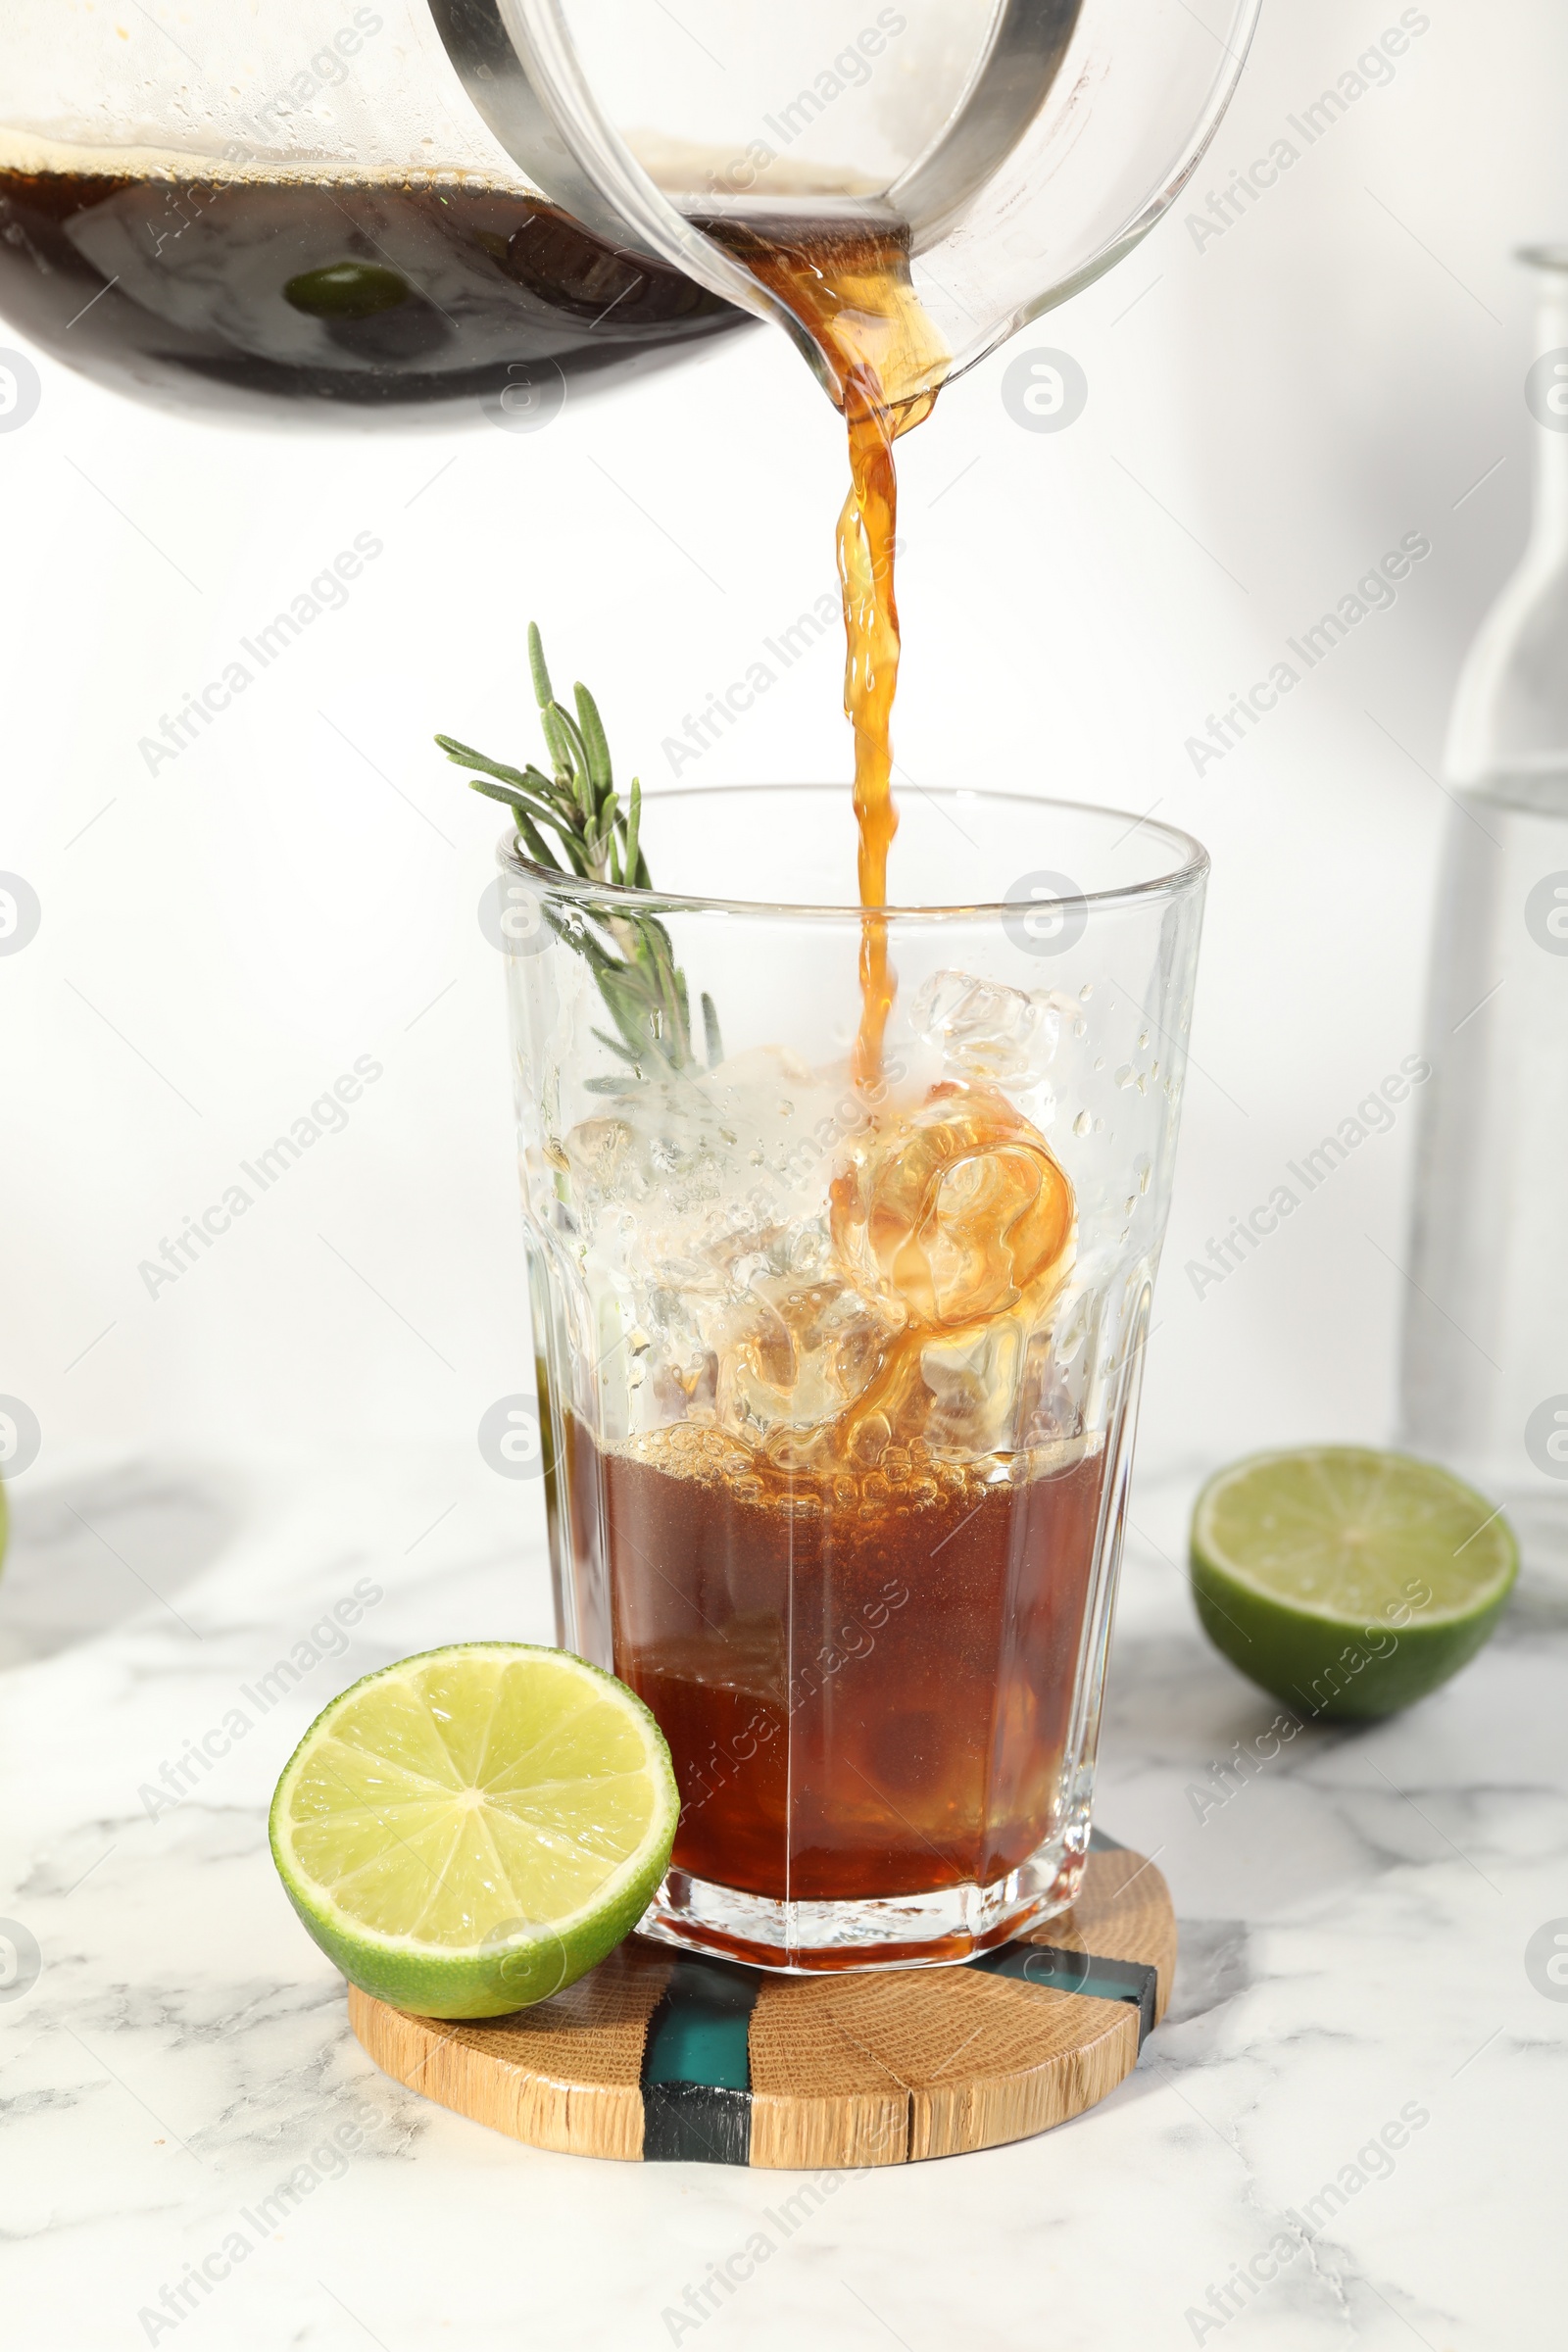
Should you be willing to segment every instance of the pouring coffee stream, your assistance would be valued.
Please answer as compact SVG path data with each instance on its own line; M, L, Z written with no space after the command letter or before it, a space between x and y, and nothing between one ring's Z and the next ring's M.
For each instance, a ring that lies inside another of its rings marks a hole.
M901 652L894 575L897 437L931 415L949 357L910 283L907 229L857 208L834 215L798 213L711 222L712 233L784 302L819 351L830 391L846 419L852 480L838 522L837 547L847 636L845 707L854 727L860 921L858 1026L849 1063L863 1125L831 1182L830 1287L847 1285L875 1321L875 1338L840 1351L824 1396L803 1422L788 1412L750 1452L760 1500L792 1511L802 1479L878 1480L884 1454L921 1463L942 1416L974 1415L982 1358L1007 1362L1015 1381L1071 1270L1077 1238L1074 1190L1042 1134L994 1084L947 1079L917 1096L888 1084L882 1048L898 983L888 955L889 853L896 831L890 727ZM826 1293L805 1281L769 1299L761 1332L732 1333L717 1351L719 1386L790 1392L820 1344ZM657 1445L642 1466L650 1476L690 1478L702 1469L678 1441L673 1456ZM449 755L496 779L514 774L443 736ZM710 1066L709 1081L722 1091L729 1065ZM624 1051L633 1059L647 1043L628 1031ZM509 786L481 779L478 788L505 800Z
M898 825L892 793L891 720L901 651L895 581L897 484L894 442L931 414L949 356L916 296L910 278L907 227L852 214L842 219L771 217L710 220L701 224L769 287L808 334L820 355L832 396L846 418L852 483L837 527L837 551L847 637L845 706L855 736L855 807L858 830L858 882L861 907L871 911L887 905L889 853ZM888 959L886 922L869 911L862 927L860 965L861 1012L853 1060L853 1077L863 1087L880 1077L884 1037L897 984Z
M870 13L842 0L814 0L783 15L760 0L689 0L685 10L623 13L600 0L428 0L449 57L490 132L582 221L619 226L640 251L682 269L716 295L785 326L847 419L853 484L837 536L847 633L846 709L854 726L862 1005L851 1068L862 1088L876 1081L896 985L887 955L888 856L898 824L892 801L890 724L900 652L893 562L897 489L893 442L929 414L941 383L1129 251L1170 202L1211 135L1243 59L1258 0L1224 0L1232 40L1180 0L1150 0L1136 13L1107 0L910 0Z
M887 947L888 859L899 822L892 790L891 721L902 651L895 587L896 439L931 415L949 357L910 283L908 227L867 220L858 211L844 218L710 222L710 231L775 292L815 344L847 428L852 482L836 529L847 641L844 705L854 730L858 896L863 910L859 958L860 1015L850 1070L857 1087L874 1102L883 1095L883 1043L898 985ZM790 1463L874 1463L889 1442L920 1441L929 1397L919 1367L934 1331L980 1344L993 1325L1037 1316L1070 1265L1074 1213L1071 1186L1041 1136L995 1089L975 1088L972 1102L942 1086L920 1106L874 1110L870 1149L856 1152L834 1185L834 1240L843 1262L864 1259L858 1278L882 1292L897 1330L869 1386Z

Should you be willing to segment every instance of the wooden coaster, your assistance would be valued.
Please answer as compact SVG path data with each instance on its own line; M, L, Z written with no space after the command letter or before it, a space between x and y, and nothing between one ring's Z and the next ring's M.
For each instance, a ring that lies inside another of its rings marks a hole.
M539 2148L630 2160L698 2160L777 2169L855 2168L965 2152L1030 2136L1092 2107L1130 2073L1144 2038L1166 2010L1176 1951L1175 1920L1162 1875L1135 1852L1096 1842L1077 1904L1036 1931L966 1965L786 1978L634 1936L566 1991L510 2018L460 2024L408 2016L350 1986L349 2017L358 2039L382 2071L434 2100Z

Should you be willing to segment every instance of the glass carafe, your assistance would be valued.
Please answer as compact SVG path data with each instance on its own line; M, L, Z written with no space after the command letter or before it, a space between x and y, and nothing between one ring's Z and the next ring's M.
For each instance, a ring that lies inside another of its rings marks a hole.
M470 98L499 140L579 220L681 270L724 299L785 326L835 398L843 396L829 354L755 260L760 244L806 250L874 238L919 308L891 318L900 397L916 400L992 350L1024 323L1100 275L1139 241L1171 202L1211 138L1243 64L1259 0L910 0L876 8L866 0L684 0L680 9L623 7L618 0L429 0ZM886 304L862 274L860 292Z
M720 296L614 235L600 237L563 212L495 139L466 96L422 0L200 0L95 9L22 2L7 9L0 60L0 318L54 356L120 391L188 407L284 416L304 403L310 415L407 416L424 404L523 428L559 407L565 377L659 364L676 347L740 320Z
M1449 736L1448 768L1458 791L1449 825L1434 950L1425 1054L1433 1072L1424 1092L1402 1355L1402 1435L1413 1448L1451 1463L1511 1507L1529 1555L1568 1566L1568 245L1524 252L1540 280L1536 355L1524 384L1537 446L1535 516L1524 559L1481 629L1461 678Z
M800 227L891 239L922 321L901 387L913 397L956 372L1129 251L1169 204L1209 140L1240 69L1259 0L1004 0L803 1L786 13L756 0L690 0L677 12L591 0L141 0L132 11L15 9L0 62L0 314L56 356L124 391L190 404L279 412L301 398L356 416L488 397L521 423L558 406L564 372L643 363L751 313L783 323L835 393L827 355L747 256L746 235Z

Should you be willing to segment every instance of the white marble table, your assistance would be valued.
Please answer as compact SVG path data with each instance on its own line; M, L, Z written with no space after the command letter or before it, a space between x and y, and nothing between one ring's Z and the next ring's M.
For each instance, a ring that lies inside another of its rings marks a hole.
M0 1997L0 2201L7 2342L64 2352L140 2345L490 2352L573 2346L943 2347L1188 2347L1533 2352L1561 2342L1568 2006L1534 1988L1523 1959L1532 1933L1568 1910L1568 1596L1544 1583L1524 1592L1492 1648L1447 1691L1382 1729L1306 1731L1217 1804L1211 1768L1262 1733L1276 1711L1206 1648L1176 1569L1191 1480L1139 1491L1103 1744L1102 1821L1160 1859L1184 1925L1175 2005L1129 2081L1094 2113L1031 2143L915 2168L839 2177L586 2162L523 2149L381 2079L348 2034L341 1982L297 1926L272 1874L264 1826L271 1784L298 1734L329 1693L379 1662L453 1638L549 1638L536 1495L493 1479L480 1462L399 1458L323 1473L295 1465L105 1464L23 1482L14 1557L0 1590L4 1911L40 1953ZM343 1654L312 1660L311 1629L362 1579L377 1590Z

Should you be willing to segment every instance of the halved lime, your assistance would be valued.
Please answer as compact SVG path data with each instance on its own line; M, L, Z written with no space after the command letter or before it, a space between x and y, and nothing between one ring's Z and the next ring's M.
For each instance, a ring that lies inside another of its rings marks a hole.
M335 1698L309 1729L279 1779L270 1813L271 1849L286 1890L308 1931L354 1984L407 2011L452 2019L499 2016L527 2006L576 1981L633 1928L666 1868L680 1807L667 1746L648 1707L614 1678L568 1653L516 1643L472 1643L424 1652L368 1676Z
M1476 1654L1493 1630L1518 1570L1518 1546L1505 1518L1485 1497L1442 1468L1399 1453L1350 1446L1321 1446L1263 1453L1236 1463L1210 1480L1198 1498L1192 1527L1191 1577L1200 1622L1216 1645L1241 1671L1305 1717L1377 1717L1401 1709L1437 1688Z

